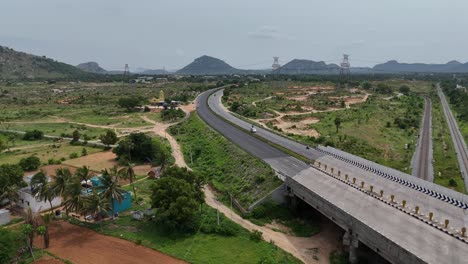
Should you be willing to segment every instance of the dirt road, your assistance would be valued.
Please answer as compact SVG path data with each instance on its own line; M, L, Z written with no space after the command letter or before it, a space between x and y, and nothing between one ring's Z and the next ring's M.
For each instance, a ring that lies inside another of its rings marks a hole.
M93 264L97 263L102 264L114 264L149 263L172 264L187 263L183 261L143 246L139 246L129 241L97 233L87 228L77 226L63 221L58 222L53 222L50 226L51 244L48 250L52 253L76 264ZM42 239L37 238L36 241L36 246L43 248Z

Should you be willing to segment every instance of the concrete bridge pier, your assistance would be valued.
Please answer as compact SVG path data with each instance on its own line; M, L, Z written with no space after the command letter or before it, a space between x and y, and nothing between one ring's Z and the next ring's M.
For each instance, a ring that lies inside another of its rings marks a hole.
M353 264L358 262L357 261L358 257L357 252L359 244L359 241L357 237L357 234L353 234L352 230L347 230L343 237L343 245L345 248L345 252L346 250L349 254L349 263Z

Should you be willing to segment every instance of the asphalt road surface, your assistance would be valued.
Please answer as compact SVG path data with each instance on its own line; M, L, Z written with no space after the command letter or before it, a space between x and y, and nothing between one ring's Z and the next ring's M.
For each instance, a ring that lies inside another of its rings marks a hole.
M460 131L456 120L451 110L444 94L439 84L437 84L437 91L442 103L443 108L445 117L447 121L457 156L457 158L459 165L460 171L465 183L466 190L468 190L468 152L465 141Z
M430 182L433 182L434 174L432 160L433 160L432 139L432 115L431 117L432 104L431 100L425 95L425 105L421 127L417 145L412 161L412 175Z

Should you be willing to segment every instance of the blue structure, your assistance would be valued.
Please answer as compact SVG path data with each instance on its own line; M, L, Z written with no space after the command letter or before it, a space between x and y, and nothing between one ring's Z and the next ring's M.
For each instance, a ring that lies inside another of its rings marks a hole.
M123 200L119 203L117 200L113 199L112 200L112 205L114 210L114 214L117 214L130 208L132 200L131 193L127 191L121 196L123 196Z
M131 192L126 191L122 194L123 198L122 201L120 202L116 201L118 200L112 199L111 209L112 207L115 212L113 214L117 214L130 208L132 203L132 201ZM103 186L103 182L102 184L100 177L95 176L90 179L92 183L93 187L99 188L97 189L100 193L102 191L98 189ZM90 193L90 192L91 191L87 192Z

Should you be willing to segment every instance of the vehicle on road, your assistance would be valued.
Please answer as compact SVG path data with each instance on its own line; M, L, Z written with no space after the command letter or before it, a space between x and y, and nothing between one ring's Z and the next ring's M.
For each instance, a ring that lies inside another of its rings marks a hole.
M256 128L252 125L251 129L250 127L250 132L252 133L256 133L257 132Z

